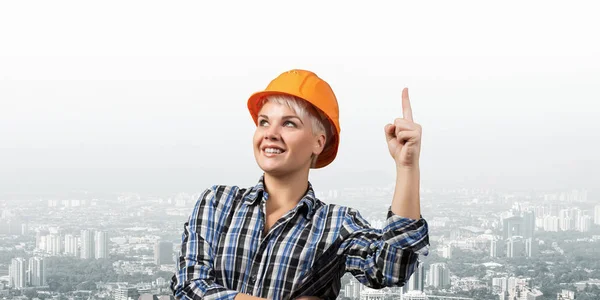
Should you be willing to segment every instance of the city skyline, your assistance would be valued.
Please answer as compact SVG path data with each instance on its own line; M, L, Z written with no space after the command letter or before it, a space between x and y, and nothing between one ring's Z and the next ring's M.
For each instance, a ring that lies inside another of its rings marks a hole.
M455 189L451 190L425 190L422 195L422 213L429 224L431 243L429 255L422 258L422 263L403 289L372 290L358 284L347 274L343 280L342 291L344 296L354 300L363 297L385 297L390 294L402 294L405 299L445 299L443 295L463 299L482 299L499 293L532 295L533 299L555 299L557 293L582 296L586 283L600 285L593 275L586 280L576 280L584 272L574 265L573 254L586 261L600 239L600 206L585 190L550 192L535 194L494 193L484 190ZM123 293L164 295L169 294L167 283L174 270L181 236L181 229L199 195L176 193L163 198L144 194L126 193L105 201L100 201L92 194L76 198L54 199L33 199L26 201L0 201L0 243L6 251L18 251L16 247L23 249L27 254L20 254L5 263L0 262L0 282L5 281L12 290L0 289L0 293L37 290L56 293L57 289L68 291L70 286L56 280L74 265L103 266L112 265L112 270L103 270L93 278L128 278L123 282L97 281L93 284L80 282L77 286L95 288L98 298ZM339 203L343 200L360 211L373 227L382 228L385 222L385 209L394 187L387 185L370 188L347 188L321 191L317 196L327 203ZM43 260L43 274L36 279L29 277L38 268L31 264L38 259ZM552 286L539 285L553 273L568 281L563 284L558 277ZM101 238L105 241L106 256L97 256ZM549 269L546 274L530 273L540 268L540 264ZM370 203L364 201L365 195L375 196ZM561 264L573 265L571 270L561 269ZM14 281L12 276L23 276L21 282ZM593 267L588 272L599 275L597 268ZM49 281L48 286L37 283L44 280ZM87 251L94 254L89 257L83 253ZM587 249L574 254L575 249ZM85 250L89 243L94 249Z

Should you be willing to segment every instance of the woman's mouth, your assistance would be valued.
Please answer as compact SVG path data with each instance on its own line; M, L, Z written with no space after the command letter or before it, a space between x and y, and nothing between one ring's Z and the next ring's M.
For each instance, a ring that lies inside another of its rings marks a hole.
M268 147L263 149L263 154L264 152L266 156L275 156L284 153L285 151L281 149L277 148L274 148Z

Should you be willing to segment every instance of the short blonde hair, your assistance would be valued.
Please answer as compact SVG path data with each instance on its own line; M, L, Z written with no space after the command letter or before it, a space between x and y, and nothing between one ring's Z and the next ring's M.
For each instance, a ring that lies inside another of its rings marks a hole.
M321 134L325 134L325 143L323 152L329 145L332 135L335 131L331 123L323 112L305 100L301 98L289 95L281 94L265 96L259 103L259 107L261 107L268 102L276 103L280 105L286 105L296 113L299 117L304 119L307 115L311 121L312 129L314 135ZM319 155L313 155L311 162L311 169L315 166Z

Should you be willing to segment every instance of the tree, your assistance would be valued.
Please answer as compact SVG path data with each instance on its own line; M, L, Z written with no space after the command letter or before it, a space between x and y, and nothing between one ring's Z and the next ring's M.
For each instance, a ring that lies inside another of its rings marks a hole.
M77 285L76 288L78 290L90 290L95 291L97 288L96 284L94 282L90 281L85 281L87 282L83 282Z
M29 290L25 290L23 291L23 295L24 295L29 299L31 299L37 297L38 294L36 290L31 289Z

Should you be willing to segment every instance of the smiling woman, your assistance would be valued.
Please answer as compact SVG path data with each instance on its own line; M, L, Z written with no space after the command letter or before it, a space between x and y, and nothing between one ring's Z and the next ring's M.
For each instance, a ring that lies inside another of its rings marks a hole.
M261 109L258 115L258 126L254 136L255 148L255 155L260 166L261 161L259 160L261 152L268 154L283 154L286 150L284 145L278 145L277 140L273 141L263 140L266 135L276 139L278 134L289 135L289 138L281 138L279 142L293 143L298 145L293 149L311 148L311 145L315 147L310 155L310 167L315 168L320 152L327 147L331 147L330 138L335 130L329 121L328 123L323 113L319 112L306 101L294 96L286 95L270 95L263 98L260 105ZM264 170L263 166L260 167Z
M263 173L254 187L214 185L202 193L184 227L178 269L170 281L173 294L180 299L275 299L280 300L308 298L336 299L340 291L340 279L347 271L367 287L378 288L404 285L419 263L419 256L428 254L429 241L427 223L420 215L418 166L417 161L420 142L420 125L413 123L406 89L403 95L405 119L397 119L384 127L390 153L396 162L398 177L392 205L387 212L387 221L384 229L375 229L353 208L335 204L325 204L317 198L308 177L310 170L327 166L335 159L338 150L340 129L337 100L330 86L313 72L302 70L291 70L282 74L272 81L265 90L253 94L248 101L248 108L256 126L252 144L256 161Z

